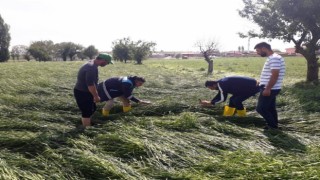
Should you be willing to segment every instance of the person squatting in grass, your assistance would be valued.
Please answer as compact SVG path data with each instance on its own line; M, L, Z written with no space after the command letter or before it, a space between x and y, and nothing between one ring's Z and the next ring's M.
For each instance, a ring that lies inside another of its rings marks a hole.
M222 102L226 101L228 94L233 94L229 101L229 105L226 105L224 108L223 116L233 116L236 110L237 116L242 117L246 116L246 109L243 105L242 102L259 92L259 85L257 80L247 77L235 76L226 77L221 79L217 81L206 81L205 86L211 90L219 90L218 94L211 101L204 100L200 100L200 104L205 107L209 107Z
M285 73L285 63L284 58L277 54L272 51L271 47L268 43L262 42L257 44L254 48L258 54L262 57L267 57L263 68L261 73L260 80L260 88L261 88L256 109L259 114L266 120L267 125L264 129L278 129L278 116L276 108L276 97L281 90Z
M141 104L150 104L150 102L146 101L140 100L133 96L132 93L133 89L141 86L145 83L145 79L143 77L133 76L128 76L126 77L113 77L108 79L103 82L99 83L98 88L98 93L100 97L102 102L106 101L106 103L102 110L102 115L106 117L109 115L110 111L113 106L114 102L114 98L117 98L122 102L123 106L123 112L127 112L131 110L131 105L130 101L132 101Z
M74 89L74 96L76 100L78 106L82 114L82 124L84 127L91 126L91 117L96 110L96 103L101 101L97 91L98 77L98 68L99 66L103 67L107 65L108 64L113 64L111 55L107 54L100 54L93 60L91 60L85 64L80 68L78 72L77 79Z

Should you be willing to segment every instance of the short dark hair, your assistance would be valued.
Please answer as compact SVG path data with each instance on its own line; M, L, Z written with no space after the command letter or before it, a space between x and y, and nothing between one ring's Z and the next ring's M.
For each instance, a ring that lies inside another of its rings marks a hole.
M137 76L133 76L133 79L144 83L146 82L145 78Z
M206 81L205 83L205 87L212 86L217 84L217 81Z
M260 48L258 49L263 48L267 48L268 50L272 50L271 47L271 45L265 42L261 42L261 43L256 44L254 48L255 49L257 49Z

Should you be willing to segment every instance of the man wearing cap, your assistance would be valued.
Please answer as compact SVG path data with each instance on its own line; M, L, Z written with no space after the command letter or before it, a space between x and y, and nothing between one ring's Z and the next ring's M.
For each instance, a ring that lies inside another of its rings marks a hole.
M100 102L100 98L97 91L98 77L98 68L99 66L103 67L107 65L108 64L113 64L111 55L101 53L93 60L91 60L82 66L78 72L77 79L77 81L74 88L74 96L76 100L78 106L82 114L82 123L83 127L86 127L91 125L91 117L96 110L96 104L94 103Z
M221 79L217 81L206 81L205 84L206 87L212 90L217 90L219 91L217 95L210 101L202 100L200 100L200 104L203 106L209 107L222 102L226 101L228 94L232 94L233 96L229 98L231 99L229 101L229 105L224 107L223 117L224 116L233 116L236 110L236 112L237 116L242 117L246 116L246 109L243 105L242 102L259 92L259 86L258 82L254 79L248 77L234 76L229 76L231 77L226 77Z

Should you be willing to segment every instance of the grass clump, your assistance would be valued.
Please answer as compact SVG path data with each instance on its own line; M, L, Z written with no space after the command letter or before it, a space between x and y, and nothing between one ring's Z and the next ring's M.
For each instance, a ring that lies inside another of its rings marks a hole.
M187 112L185 113L181 113L180 116L176 117L172 117L174 118L170 120L157 121L155 124L162 127L169 129L171 129L184 132L192 131L193 129L197 129L199 126L199 122L198 124L197 117L192 113Z
M111 164L108 160L101 157L100 156L87 151L79 151L75 149L76 150L71 150L72 154L69 154L69 156L65 158L68 162L72 164L74 169L79 175L81 177L88 179L102 179L106 177L110 178L111 179L124 179L125 176L121 173L122 172Z
M139 159L143 158L147 156L147 152L145 150L143 143L139 142L139 140L135 140L132 138L126 136L122 136L115 134L107 134L103 135L98 135L95 140L100 147L106 152L111 154L114 156L119 157L125 159Z
M314 149L310 149L306 156L299 154L293 156L279 155L274 154L270 156L266 156L265 154L254 152L248 152L243 150L239 150L234 152L226 152L203 163L202 163L197 167L195 169L204 171L213 175L213 177L227 179L231 178L246 179L266 179L312 179L319 176L319 172L316 170L320 165L316 159L311 160ZM302 169L300 168L305 167Z
M98 103L98 110L94 115L95 125L83 131L76 128L80 123L80 114L73 96L73 88L78 69L84 62L75 61L69 62L45 62L45 66L38 62L10 62L0 65L1 83L6 85L0 87L0 179L154 179L287 179L319 179L320 143L320 119L318 95L319 89L317 85L301 83L306 74L305 60L297 58L286 58L287 71L284 82L284 87L277 99L279 121L282 131L263 131L265 121L255 111L257 97L253 97L243 102L248 112L248 116L244 118L222 116L223 104L208 108L199 107L198 99L211 99L217 94L204 87L205 80L217 80L225 76L242 75L258 79L264 62L263 58L220 58L214 60L214 75L207 75L204 71L207 67L205 60L152 60L144 61L144 65L138 65L117 63L99 69L99 75L101 80L116 76L136 75L146 77L146 82L143 87L134 90L134 95L140 99L149 100L154 104L146 106L134 103L132 111L123 114L121 104L116 103L109 117L103 118L100 111L104 103Z

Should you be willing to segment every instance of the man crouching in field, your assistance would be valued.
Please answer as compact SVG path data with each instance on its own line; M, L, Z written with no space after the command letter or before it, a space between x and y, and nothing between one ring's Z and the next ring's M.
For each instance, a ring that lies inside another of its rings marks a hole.
M223 117L224 116L233 116L236 109L237 116L242 117L246 116L246 109L243 105L242 102L259 92L259 89L258 82L254 79L246 77L234 76L229 76L231 77L226 77L221 79L217 81L206 81L205 84L206 87L212 90L217 90L219 91L217 95L211 101L201 100L200 99L200 103L202 106L209 107L222 102L226 101L228 94L232 94L233 95L230 99L229 101L229 105L224 107Z
M276 107L276 97L281 90L285 73L285 63L283 58L279 55L273 52L270 45L267 43L264 42L257 44L254 48L258 54L262 57L267 57L267 59L262 70L260 78L260 83L261 89L257 107L256 109L259 114L266 120L267 124L266 129L278 129L278 117Z
M131 110L131 106L130 101L132 101L141 104L150 104L150 102L137 99L137 98L132 95L132 92L134 88L142 86L145 82L145 80L143 77L133 76L128 76L126 77L116 77L110 78L103 82L98 84L98 94L101 98L101 102L107 101L105 105L102 110L102 115L106 117L108 116L112 107L113 107L114 101L113 99L117 97L123 104L123 112L127 112Z
M91 125L91 117L96 110L96 104L94 103L100 102L100 98L97 91L98 75L98 66L104 67L108 64L113 64L112 62L112 58L110 55L106 54L100 54L93 60L91 60L87 63L83 65L80 69L78 73L77 80L76 84L74 88L74 95L78 106L82 114L82 124L85 128L86 127Z

